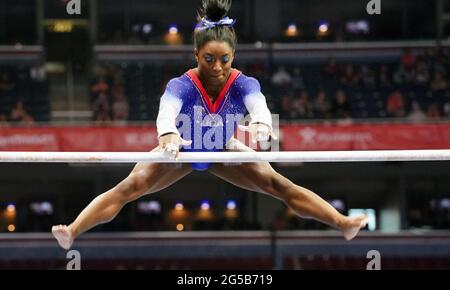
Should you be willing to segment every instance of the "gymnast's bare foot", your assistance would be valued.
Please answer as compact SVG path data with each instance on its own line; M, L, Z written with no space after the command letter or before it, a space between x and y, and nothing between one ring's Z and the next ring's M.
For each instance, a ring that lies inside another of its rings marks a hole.
M344 237L346 240L350 240L354 238L358 233L360 229L366 226L368 222L368 217L364 215L360 215L362 216L350 217L346 217L346 219L341 227Z
M65 225L58 225L52 227L52 232L53 236L57 239L58 242L61 247L67 250L71 247L74 240L73 234L69 227Z

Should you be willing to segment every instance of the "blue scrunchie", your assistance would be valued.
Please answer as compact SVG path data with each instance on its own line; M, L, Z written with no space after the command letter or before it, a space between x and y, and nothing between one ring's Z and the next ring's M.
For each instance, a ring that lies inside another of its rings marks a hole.
M235 24L236 20L228 17L223 18L218 21L214 22L209 20L204 17L203 17L197 27L198 30L203 30L216 27L219 26L226 26L231 27Z

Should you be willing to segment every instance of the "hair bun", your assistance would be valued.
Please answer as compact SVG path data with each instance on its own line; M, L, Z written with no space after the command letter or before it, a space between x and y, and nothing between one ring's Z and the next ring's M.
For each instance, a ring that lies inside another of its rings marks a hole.
M202 7L201 16L206 16L209 20L214 21L218 21L226 16L231 6L232 0L203 0L202 3Z

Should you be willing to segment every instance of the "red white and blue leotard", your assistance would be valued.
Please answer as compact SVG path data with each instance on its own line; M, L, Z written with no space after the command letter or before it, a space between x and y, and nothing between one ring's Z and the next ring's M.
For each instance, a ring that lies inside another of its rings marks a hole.
M190 152L221 151L225 148L225 144L232 138L240 119L250 113L252 123L261 122L271 127L272 123L270 111L268 110L265 98L261 91L259 83L256 79L246 76L237 70L233 69L224 87L213 104L210 99L195 72L190 70L181 76L170 80L161 99L157 121L158 137L169 132L178 134L186 140L192 140L192 145L182 147L180 151ZM193 163L192 168L196 170L207 170L211 163Z

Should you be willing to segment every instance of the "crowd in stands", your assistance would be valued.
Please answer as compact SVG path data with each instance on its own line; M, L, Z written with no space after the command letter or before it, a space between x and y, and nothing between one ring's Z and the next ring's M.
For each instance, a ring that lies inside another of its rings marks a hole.
M450 117L450 93L449 78L450 68L446 48L429 48L419 52L405 49L403 55L397 61L363 62L339 62L332 58L324 63L274 63L264 62L240 63L236 60L235 66L248 75L258 79L272 112L280 114L282 120L301 120L334 119L351 121L357 119L399 119L411 122L419 122L440 120ZM97 63L94 67L89 88L90 92L93 120L100 123L109 122L143 121L154 120L157 116L159 100L169 79L182 74L194 64L171 61L162 64L133 62L114 63ZM50 121L50 106L46 71L43 65L0 65L0 123L5 124L30 124L38 121Z
M94 78L90 88L91 99L92 103L93 115L94 120L99 122L112 121L124 121L128 119L129 113L129 107L125 91L125 83L123 71L114 66L106 67L96 66L94 70Z
M414 122L423 122L429 120L439 120L450 117L449 72L450 68L446 49L432 48L417 54L406 48L400 59L395 62L370 63L352 62L338 62L331 57L326 63L300 64L277 64L270 66L265 63L250 63L240 64L236 61L236 67L245 73L258 79L272 111L280 114L280 118L285 120L326 119L341 119L339 120L394 118ZM192 64L167 63L163 65L140 63L131 63L126 65L106 64L97 64L91 89L93 101L94 120L99 121L124 120L143 121L156 119L159 99L168 80L185 72Z
M24 65L2 65L0 68L0 122L2 125L15 124L23 124L27 125L35 123L37 121L49 121L49 115L50 107L48 95L48 87L46 71L43 65L26 66Z
M165 84L170 78L182 74L188 67L180 69L174 64L170 66L156 65L148 65L132 63L127 65L105 64L97 64L95 67L93 80L90 86L93 114L94 121L99 122L122 121L144 121L155 120L158 111L159 99L164 89Z

